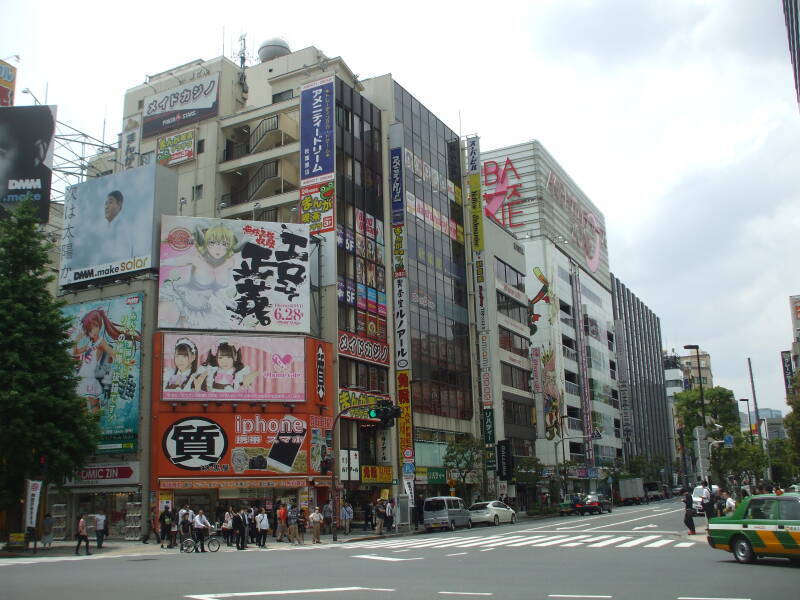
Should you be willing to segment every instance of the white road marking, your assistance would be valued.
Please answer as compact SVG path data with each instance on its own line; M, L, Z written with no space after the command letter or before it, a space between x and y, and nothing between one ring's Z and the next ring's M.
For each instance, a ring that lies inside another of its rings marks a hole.
M300 594L321 593L338 592L361 591L374 591L393 592L397 590L390 588L377 588L355 587L342 587L338 588L319 588L307 589L285 590L276 590L252 592L228 593L189 595L184 597L193 600L219 600L223 598L245 597L266 596L273 596L285 594Z
M598 536L592 537L582 540L578 542L574 542L566 544L565 543L565 547L573 547L578 546L592 542L598 541L612 537L611 535L602 535Z
M394 553L398 553L409 552L412 550L408 549L402 549L400 550L393 550Z
M444 595L452 595L475 596L492 596L494 593L476 592L457 592L445 591L441 591L437 594Z
M652 535L648 536L644 536L621 544L615 547L620 548L627 548L634 547L647 542L655 540L660 538L662 536L656 535Z
M674 546L677 548L684 548L691 547L695 545L693 542L680 542L682 543L678 543Z
M374 560L391 562L395 562L417 560L423 560L423 557L404 558L386 557L375 555L353 555L352 558L360 558Z
M527 536L510 536L510 537L497 541L495 541L484 544L485 547L492 547L505 545L520 541Z
M544 542L544 541L557 539L562 540L568 536L561 534L560 535L550 536L535 536L524 541L511 544L509 547L519 547L538 543L539 542Z
M571 595L551 594L547 597L556 598L588 598L605 599L609 599L614 597L610 595Z
M486 552L495 550L495 548L488 548L480 550L482 552Z
M603 541L596 543L591 544L586 547L592 548L605 547L618 542L630 539L630 536L619 536L621 537L616 537Z
M646 548L657 548L673 543L673 540L667 539L663 540L660 540L644 546Z
M446 554L447 557L458 556L462 555L466 555L469 553L467 552L458 552L460 553L456 553Z
M644 529L653 528L657 528L658 526L654 524L651 524L647 525L635 527L632 528L633 531Z
M607 525L591 528L588 530L595 530L613 526L617 526L622 524L627 523L644 520L645 519L651 519L653 515L649 515L641 517L612 523ZM680 512L686 509L682 508L680 509L673 510L666 512L660 513L659 516L668 514L674 512Z
M734 598L712 597L678 597L677 600L752 600L749 598Z
M476 541L472 541L464 543L455 543L450 545L450 547L459 547L457 548L468 547L479 546L491 541L498 541L502 538L499 536L493 536Z
M555 540L532 544L531 543L531 547L546 547L550 546L559 545L565 542L569 542L580 539L589 537L591 536L585 535L580 535L568 537L563 539L559 539Z
M580 525L576 525L567 527L557 527L556 530L559 531L566 530L577 529L584 526L583 524L578 524Z

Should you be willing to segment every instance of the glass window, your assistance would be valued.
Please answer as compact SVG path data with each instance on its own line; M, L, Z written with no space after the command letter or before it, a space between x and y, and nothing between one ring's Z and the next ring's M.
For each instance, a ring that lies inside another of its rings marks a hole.
M791 520L800 521L800 500L792 498L793 499L781 499L778 504L780 511L780 520Z

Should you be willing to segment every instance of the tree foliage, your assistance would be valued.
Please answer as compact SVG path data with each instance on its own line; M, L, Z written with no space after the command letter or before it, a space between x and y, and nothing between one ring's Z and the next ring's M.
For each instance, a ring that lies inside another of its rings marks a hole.
M25 202L0 223L0 344L3 359L0 363L0 508L18 507L26 477L60 483L74 472L94 450L99 436L98 417L89 414L85 403L76 393L75 362L69 353L70 345L66 332L68 323L60 311L63 302L56 300L46 288L52 279L47 260L48 245L37 227L36 212L31 202Z
M800 466L800 371L794 375L789 393L787 395L787 404L792 411L784 418L784 424L788 440L788 455L791 462L795 469L795 476Z
M450 476L456 479L463 491L466 487L466 482L470 472L475 471L480 478L482 471L482 461L484 454L484 445L482 441L470 436L462 436L447 444L447 448L443 460L443 464L450 474Z

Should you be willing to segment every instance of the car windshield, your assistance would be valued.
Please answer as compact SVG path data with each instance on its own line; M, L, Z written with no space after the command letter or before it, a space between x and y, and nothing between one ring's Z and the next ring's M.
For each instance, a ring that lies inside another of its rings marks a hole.
M699 486L695 487L692 493L693 496L698 497L702 497L704 488L702 486Z
M485 502L481 502L483 503L477 503L470 506L469 510L483 510L487 508L489 503Z
M445 510L445 503L443 499L433 499L431 500L426 500L424 504L424 511L441 511Z
M598 500L598 496L594 495L587 495L584 497L584 501L587 502L597 502Z

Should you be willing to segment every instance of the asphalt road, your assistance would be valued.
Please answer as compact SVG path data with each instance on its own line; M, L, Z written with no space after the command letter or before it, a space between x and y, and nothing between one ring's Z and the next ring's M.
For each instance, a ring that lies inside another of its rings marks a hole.
M768 600L797 597L800 569L781 559L761 559L754 565L740 565L726 552L710 549L701 535L690 539L683 530L681 503L665 501L639 507L616 508L611 514L520 522L516 524L391 538L381 540L296 547L274 544L267 550L234 551L226 548L215 554L184 555L150 548L134 554L8 559L0 561L0 599L27 600L113 598L117 600L216 600L229 599L256 600L280 596L302 599L334 600L365 597L392 600L446 598L556 599L685 600L707 599Z

